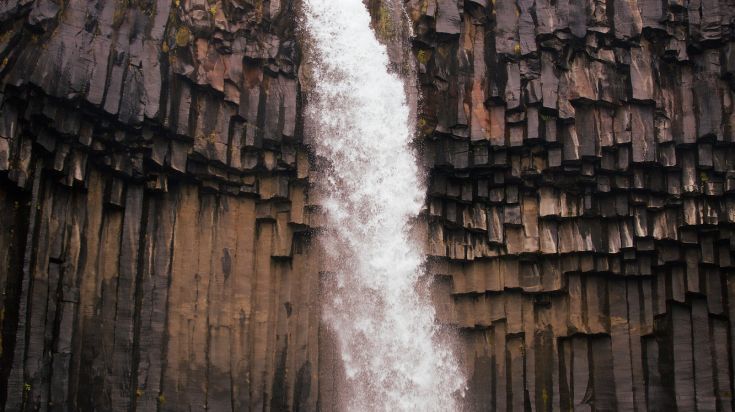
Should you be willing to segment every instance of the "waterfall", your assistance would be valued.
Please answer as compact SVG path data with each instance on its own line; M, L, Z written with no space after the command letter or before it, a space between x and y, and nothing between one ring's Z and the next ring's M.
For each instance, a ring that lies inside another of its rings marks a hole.
M307 125L316 155L328 161L317 184L323 195L321 201L326 217L324 244L335 272L333 282L324 304L324 320L336 336L346 375L344 408L351 410L458 410L456 398L463 389L464 380L451 346L443 339L427 289L420 287L423 261L422 244L409 235L411 223L422 209L425 191L420 170L410 145L413 135L403 80L388 70L389 60L385 47L379 43L370 27L370 16L362 0L304 0L304 27L311 68L307 108ZM397 0L391 7L402 7Z

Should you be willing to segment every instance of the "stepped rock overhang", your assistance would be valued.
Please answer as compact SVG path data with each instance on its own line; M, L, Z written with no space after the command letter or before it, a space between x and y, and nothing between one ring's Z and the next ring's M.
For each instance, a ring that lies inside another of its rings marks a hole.
M289 0L178 0L174 1L10 0L0 3L0 303L1 341L0 392L6 409L207 410L326 410L339 403L341 369L330 333L320 326L319 295L322 254L315 236L322 224L321 210L309 190L315 174L302 130L303 61L296 31L297 3ZM593 0L586 2L539 0L408 0L405 7L414 25L413 45L421 89L417 118L423 163L431 170L425 224L437 312L442 322L461 329L469 409L728 410L732 408L735 317L734 237L735 5L732 0ZM369 0L374 27L384 39L396 33L380 0ZM390 45L391 58L402 53Z

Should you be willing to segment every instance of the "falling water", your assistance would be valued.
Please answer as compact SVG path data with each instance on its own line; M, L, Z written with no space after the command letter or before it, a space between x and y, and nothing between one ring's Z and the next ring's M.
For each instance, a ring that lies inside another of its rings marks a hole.
M465 383L451 348L442 338L428 294L419 285L423 260L420 244L409 235L410 223L419 213L424 202L424 190L415 156L409 145L413 135L409 121L410 113L402 80L388 70L389 60L385 47L378 42L370 27L370 16L362 0L304 0L304 26L309 43L312 68L307 114L316 155L329 161L320 183L327 220L324 244L330 252L335 272L334 284L324 309L324 319L336 335L347 378L344 408L351 410L457 410L456 398Z

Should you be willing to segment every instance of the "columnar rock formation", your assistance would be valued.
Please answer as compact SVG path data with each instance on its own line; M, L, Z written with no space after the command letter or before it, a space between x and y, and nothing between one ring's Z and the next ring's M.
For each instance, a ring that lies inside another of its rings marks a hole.
M296 33L298 3L291 0L5 0L0 5L0 313L1 326L0 399L6 410L204 410L328 410L339 401L340 369L329 334L319 323L321 253L315 241L321 215L308 186L313 174L301 122L301 48ZM461 329L463 366L470 377L467 404L471 410L731 410L733 388L735 312L734 240L735 6L732 0L588 0L408 0L421 92L417 121L423 158L431 172L425 223L440 320ZM387 39L396 30L380 0L369 0L376 30Z
M735 62L733 31L735 4L731 1L661 1L631 0L585 1L547 0L432 2L408 1L417 28L416 49L423 95L419 121L425 137L425 160L432 171L428 217L430 252L435 258L431 271L445 280L438 294L446 321L463 329L466 363L471 378L468 402L476 409L511 410L731 410L735 285L732 258L735 216L735 114L733 110Z
M0 76L2 84L0 125L1 213L4 229L0 233L3 340L0 385L6 410L203 410L282 410L297 405L309 411L317 408L319 324L317 250L310 246L308 228L315 214L306 197L309 168L308 154L300 142L294 7L291 2L206 1L13 1L0 3Z

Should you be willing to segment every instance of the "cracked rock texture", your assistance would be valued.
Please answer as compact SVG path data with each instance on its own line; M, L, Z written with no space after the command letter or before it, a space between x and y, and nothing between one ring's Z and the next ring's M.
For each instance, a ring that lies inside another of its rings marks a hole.
M303 138L302 89L308 89L298 32L296 0L3 0L0 7L0 404L9 410L332 410L339 402L341 372L333 341L319 322L320 271L326 270L316 237L321 219L316 195L308 196L315 160ZM459 329L461 358L468 377L467 410L732 411L735 293L735 0L406 0L406 9L414 27L413 55L421 93L417 109L418 146L430 176L423 224L439 319ZM391 56L401 56L400 35L386 3L368 0L377 33L390 44ZM396 57L398 71L412 70Z
M731 1L571 0L417 1L406 2L417 29L414 43L422 93L418 123L425 138L424 158L431 171L427 226L432 273L443 280L437 294L443 320L460 328L469 380L468 404L475 410L732 411L733 341L735 330L735 275L732 252L735 247L735 110L735 43L733 39L735 4Z
M114 0L14 1L0 3L0 167L2 171L0 195L0 281L2 317L2 353L0 385L5 410L142 410L312 410L317 409L319 361L318 251L310 246L308 227L316 216L306 197L310 156L300 141L298 65L293 1Z

